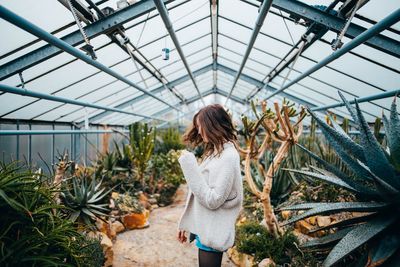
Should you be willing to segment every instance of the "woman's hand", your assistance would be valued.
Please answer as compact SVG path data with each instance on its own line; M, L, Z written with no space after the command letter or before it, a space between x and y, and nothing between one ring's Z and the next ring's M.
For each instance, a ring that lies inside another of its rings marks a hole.
M187 241L186 232L185 230L178 230L178 241L182 243L186 242Z

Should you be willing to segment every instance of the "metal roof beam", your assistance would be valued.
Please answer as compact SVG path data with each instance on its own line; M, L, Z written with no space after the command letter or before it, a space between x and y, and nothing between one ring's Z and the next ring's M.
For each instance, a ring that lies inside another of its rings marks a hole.
M343 19L330 14L327 14L323 11L296 0L273 0L272 6L280 10L288 13L297 18L303 19L307 21L312 21L322 25L337 33L341 32L347 21ZM364 43L369 46L391 55L400 58L400 42L396 40L381 34L378 34ZM345 36L354 39L368 29L353 23L351 23L346 31Z
M156 99L161 102L178 110L178 109L162 99L147 91L139 86L118 73L104 65L94 60L76 48L75 48L64 41L55 37L44 30L35 25L16 14L2 6L0 6L0 17L20 28L56 46L72 55L97 68L129 85L138 90Z
M400 9L398 9L392 13L376 24L358 36L338 50L323 59L311 68L304 72L296 78L278 90L274 92L269 96L266 99L270 98L277 94L282 92L294 84L295 84L316 71L327 65L338 58L342 56L351 50L365 42L387 28L388 28L400 20Z
M390 97L399 95L400 93L400 89L395 89L397 90L393 90L382 93L375 94L368 96L364 97L354 98L354 100L349 100L350 103L353 104L355 103L355 99L356 99L358 103L367 102L374 101L372 100L377 100ZM312 108L311 110L316 111L326 110L332 108L340 107L345 105L344 102L339 102L339 103L317 107Z
M266 17L272 4L272 0L264 0L259 10L259 14L256 20L256 22L245 52L240 66L238 71L234 79L233 85L232 86L228 94L225 103L225 106L229 100L230 97L240 76L249 56L252 49L263 24Z
M120 10L112 14L85 27L84 29L89 39L114 30L122 25L155 9L155 6L152 0L142 0L135 4ZM0 67L0 80L7 78L52 57L61 53L62 49L50 44L48 44L33 51L27 54L17 58L5 64ZM84 42L82 35L79 30L60 38L64 41L72 46L78 45ZM159 0L168 3L172 2L174 0Z
M152 119L159 120L163 120L158 118L154 117L126 111L117 108L113 108L100 105L82 101L51 95L33 91L31 90L23 89L2 84L0 84L0 90L8 93L32 97L53 101L75 105L103 110L131 115Z
M128 107L136 102L141 100L147 96L143 94L142 95L135 97L124 102L116 106L116 108L124 108ZM190 78L189 74L187 74L175 80L168 83L167 85L171 87L178 85L184 82L189 80ZM211 64L193 72L193 76L198 76L207 72L208 71L212 70L212 64ZM89 118L90 121L95 121L100 119L110 114L109 112L103 112L101 113ZM151 93L156 94L160 92L165 90L165 86L161 86L159 87L154 89L150 91Z
M183 63L193 83L196 90L200 97L203 104L204 105L206 104L205 103L202 97L199 89L197 85L194 77L192 72L191 71L188 63L181 47L179 41L177 37L171 21L169 17L168 12L162 0L154 0L154 4L155 4L160 15L170 36Z

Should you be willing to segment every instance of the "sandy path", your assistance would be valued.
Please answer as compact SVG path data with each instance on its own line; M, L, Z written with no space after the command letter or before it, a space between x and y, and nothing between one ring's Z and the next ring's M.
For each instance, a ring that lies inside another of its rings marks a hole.
M113 267L119 267L137 266L140 267L194 267L198 266L198 249L193 242L183 244L178 242L176 238L177 232L176 232L178 220L184 208L187 191L187 185L183 184L177 191L174 203L166 207L161 207L151 211L149 221L150 225L148 228L131 230L122 233L117 236L114 246L114 256ZM222 267L233 267L235 266L229 259L226 252L223 254Z

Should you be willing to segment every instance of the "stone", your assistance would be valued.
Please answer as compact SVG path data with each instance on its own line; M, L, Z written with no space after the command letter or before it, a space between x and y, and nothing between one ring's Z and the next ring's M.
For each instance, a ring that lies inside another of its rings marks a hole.
M281 215L284 220L288 220L291 215L291 211L289 210L283 210L285 211L281 211Z
M236 266L241 267L250 267L254 266L254 257L250 255L238 252L235 245L227 250L227 254L229 258Z
M328 216L318 216L317 219L317 223L319 227L323 227L327 226L331 224L331 218Z
M119 198L119 193L117 192L112 192L111 198L115 200Z
M153 204L157 204L157 199L153 198L149 198L148 201L149 203L153 205Z
M116 221L112 223L111 228L117 233L123 232L125 230L125 226L119 221Z
M115 238L116 236L116 231L111 227L111 223L107 223L98 218L96 218L96 222L95 224L97 229L101 232L105 234L111 239Z
M154 204L151 206L152 208L153 209L159 208L158 204Z
M122 216L122 222L127 229L138 229L148 227L149 225L148 219L149 215L149 210L145 209L144 210L142 213L130 213L126 215Z
M304 234L308 234L312 228L313 228L311 224L310 225L307 221L303 220L301 220L295 223L295 229L299 230L300 232Z
M311 216L313 217L310 217L304 220L306 221L312 225L316 225L316 216Z
M269 258L266 258L262 260L258 265L258 267L275 267L276 265L273 260Z

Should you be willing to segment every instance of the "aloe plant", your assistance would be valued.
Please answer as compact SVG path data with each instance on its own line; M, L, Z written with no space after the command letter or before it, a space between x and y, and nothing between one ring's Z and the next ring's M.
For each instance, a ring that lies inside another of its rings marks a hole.
M105 192L105 188L101 188L101 181L97 182L94 176L89 183L87 180L89 178L85 176L81 178L71 177L70 180L72 180L72 186L71 184L62 190L61 195L63 201L66 207L69 208L68 216L73 222L78 221L87 225L91 225L94 218L102 219L101 216L108 216L105 212L110 211L107 208L107 204L103 203L106 196L111 192L113 188Z
M396 97L391 106L390 119L383 115L383 120L388 148L382 147L369 127L356 100L353 108L339 91L340 96L345 104L360 132L359 144L351 139L335 121L331 120L331 126L319 118L309 109L309 113L314 117L326 138L335 150L338 156L351 171L352 175L346 174L333 165L328 163L307 149L302 147L313 159L326 169L316 172L297 170L289 170L292 172L302 174L343 188L354 193L360 201L356 202L316 203L307 203L281 208L281 210L305 210L305 212L295 216L283 223L285 225L316 215L331 214L348 211L366 213L360 216L346 219L322 228L315 229L315 231L324 229L337 228L337 231L333 234L305 243L303 247L334 246L324 261L322 266L331 266L340 262L356 251L364 253L364 257L356 257L363 267L368 260L368 266L378 266L387 260L394 266L400 266L400 234L398 227L400 219L400 120L397 112ZM361 247L366 250L356 250Z

